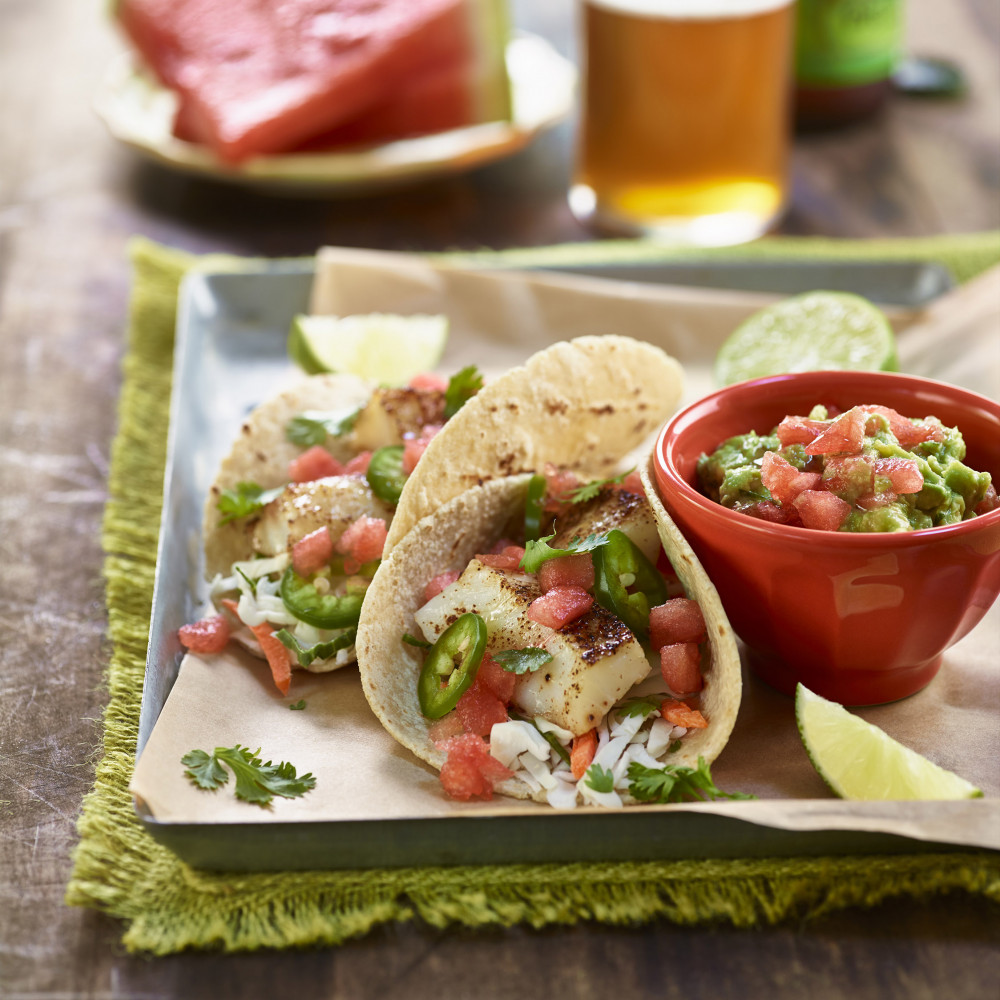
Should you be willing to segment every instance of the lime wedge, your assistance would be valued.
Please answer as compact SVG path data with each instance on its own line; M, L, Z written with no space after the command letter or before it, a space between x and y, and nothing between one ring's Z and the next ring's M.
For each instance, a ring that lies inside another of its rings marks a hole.
M287 346L290 358L308 373L341 372L353 374L387 385L404 385L416 374L433 370L440 360L448 335L448 321L445 316L415 315L368 314L342 317L319 315L299 315L293 320Z
M865 370L897 370L894 334L884 314L866 299L849 293L814 291L780 301L764 308L747 319L732 333L719 350L714 368L717 384L726 385L748 379L789 372L838 369Z
M796 688L795 711L800 735L811 762L832 791L842 798L856 800L950 800L982 797L982 792L965 779L937 765L891 738L882 730L849 713L844 707L814 694L800 683Z

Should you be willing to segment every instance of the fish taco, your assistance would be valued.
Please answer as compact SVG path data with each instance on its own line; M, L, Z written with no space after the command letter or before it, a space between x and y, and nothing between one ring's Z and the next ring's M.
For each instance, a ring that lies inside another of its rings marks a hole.
M416 524L381 565L367 594L357 636L357 657L365 694L376 715L399 742L440 771L444 790L457 799L489 798L493 791L569 809L579 804L615 807L638 801L662 801L664 765L697 769L714 760L728 740L740 701L741 686L738 650L716 593L690 549L654 513L633 476L610 483L585 483L566 493L566 473L551 477L561 488L555 496L546 485L551 478L525 475L492 480L462 493ZM531 539L540 497L543 516L552 515L544 534ZM672 553L676 575L661 556L661 543Z
M661 351L625 338L583 338L542 352L480 393L454 425L435 438L405 492L394 525L410 523L395 542L391 528L385 556L367 593L358 629L357 656L365 696L388 732L416 755L440 770L443 788L456 799L487 798L497 792L569 808L581 803L611 807L639 801L665 801L668 766L700 770L722 751L735 721L741 690L739 655L717 594L698 562L641 476L613 468L667 416L680 398L680 371Z
M477 371L469 367L449 380L436 375L420 375L405 387L379 387L349 374L316 374L252 410L219 470L206 501L203 527L206 576L216 613L180 630L183 646L199 653L221 652L231 638L268 660L276 686L286 694L293 668L326 672L354 662L354 636L364 594L378 564L403 486L431 439L482 383Z

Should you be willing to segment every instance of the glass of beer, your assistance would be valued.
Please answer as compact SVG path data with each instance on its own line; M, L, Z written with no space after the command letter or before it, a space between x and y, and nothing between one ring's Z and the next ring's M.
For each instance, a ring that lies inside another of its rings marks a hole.
M791 125L791 72L794 25L793 0L579 0L584 67L576 169L569 199L573 214L603 230L705 246L733 244L757 238L780 217L786 198Z

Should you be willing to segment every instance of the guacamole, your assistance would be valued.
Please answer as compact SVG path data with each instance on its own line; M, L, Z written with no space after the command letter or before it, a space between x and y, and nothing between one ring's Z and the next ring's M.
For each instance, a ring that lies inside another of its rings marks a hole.
M989 473L975 471L964 464L966 448L960 431L931 416L920 419L907 418L887 407L863 404L838 415L819 405L806 416L788 416L766 436L751 431L723 442L711 455L703 454L696 465L699 485L703 493L725 506L757 518L811 528L859 532L912 531L960 522L1000 506Z

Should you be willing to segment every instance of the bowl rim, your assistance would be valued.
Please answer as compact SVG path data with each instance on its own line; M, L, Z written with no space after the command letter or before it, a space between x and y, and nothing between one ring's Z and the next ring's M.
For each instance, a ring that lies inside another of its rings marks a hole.
M654 479L661 494L667 493L666 484L682 500L715 521L717 527L803 544L812 541L813 546L836 535L837 544L856 548L907 547L924 544L933 539L946 540L971 534L1000 524L1000 508L954 524L903 532L841 532L774 523L754 518L723 506L707 497L688 483L668 459L668 442L676 437L675 426L698 410L741 389L757 390L805 380L847 381L852 380L870 381L874 385L889 383L911 383L947 394L958 404L985 409L1000 421L1000 403L986 396L953 384L907 373L842 369L775 374L731 384L715 390L682 407L670 417L658 433L653 450ZM664 496L668 503L676 509L677 503Z

